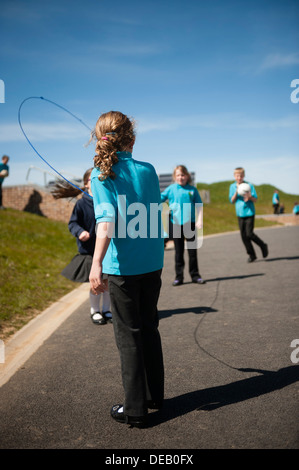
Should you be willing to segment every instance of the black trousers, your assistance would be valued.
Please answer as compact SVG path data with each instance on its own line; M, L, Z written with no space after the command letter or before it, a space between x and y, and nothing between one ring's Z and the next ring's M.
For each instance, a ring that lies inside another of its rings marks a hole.
M184 269L185 263L184 259L185 243L185 239L187 242L187 249L189 260L189 273L192 279L196 279L200 276L198 267L197 252L197 248L188 248L188 242L194 246L195 244L195 223L191 222L190 226L186 227L182 225L170 224L169 229L170 235L174 242L175 250L175 272L177 280L183 281L184 275ZM188 231L193 233L188 237Z
M254 216L249 217L238 217L239 226L242 240L245 246L248 255L252 258L256 258L256 254L252 242L256 243L260 248L263 248L265 244L254 232Z
M164 370L161 340L158 329L159 321L157 306L161 285L161 270L150 273L131 276L122 276L108 275L108 280L115 337L120 356L122 378L125 396L124 405L124 413L129 416L143 416L147 414L147 400L161 401L164 397Z
M273 204L274 213L273 211L274 214L279 214L279 205L280 207L279 203L277 204Z
M0 182L0 208L2 205L2 182Z

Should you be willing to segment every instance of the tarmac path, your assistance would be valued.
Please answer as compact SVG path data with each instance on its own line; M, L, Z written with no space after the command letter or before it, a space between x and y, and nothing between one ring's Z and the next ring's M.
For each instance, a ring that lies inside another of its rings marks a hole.
M114 422L109 415L111 405L122 402L123 396L118 352L115 344L112 324L97 326L90 321L88 299L79 305L50 335L0 389L0 449L7 449L195 449L299 449L299 312L299 226L288 226L268 229L256 229L256 233L269 245L269 256L264 260L257 246L258 261L249 264L238 232L205 238L198 254L200 270L207 283L203 285L192 284L186 271L184 285L175 288L171 286L174 276L174 250L165 250L165 265L162 276L163 282L159 303L160 325L165 365L165 405L162 411L150 411L150 426L145 429L136 429ZM298 339L297 351L291 344L294 339Z

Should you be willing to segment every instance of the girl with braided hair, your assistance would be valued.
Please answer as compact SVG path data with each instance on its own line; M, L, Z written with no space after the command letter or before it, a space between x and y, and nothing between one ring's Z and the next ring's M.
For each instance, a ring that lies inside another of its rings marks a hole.
M90 276L91 289L96 293L103 292L107 284L106 276L108 280L115 337L120 355L122 376L125 399L123 404L114 405L110 412L112 418L121 423L127 423L132 426L142 427L147 424L148 408L161 408L164 395L164 373L162 349L158 325L159 321L157 307L161 284L161 272L163 264L164 246L161 213L157 216L160 229L155 237L151 234L152 222L149 211L151 204L159 205L161 201L158 177L152 165L132 159L132 152L135 139L134 122L122 113L111 111L100 116L95 127L94 134L97 140L94 162L95 166L91 176L91 183L97 226L96 244ZM130 227L134 221L132 212L126 209L139 206L146 209L147 236L131 236ZM125 225L125 231L120 230L120 219Z

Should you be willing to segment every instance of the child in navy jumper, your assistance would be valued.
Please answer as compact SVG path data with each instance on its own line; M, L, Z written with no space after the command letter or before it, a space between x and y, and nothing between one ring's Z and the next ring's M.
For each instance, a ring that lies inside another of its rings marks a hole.
M95 230L96 223L95 218L93 200L91 190L91 176L92 168L85 172L83 179L85 192L82 197L76 203L69 221L68 227L72 235L76 237L78 252L71 261L64 269L61 274L68 279L75 282L89 282L89 277L95 246L96 237ZM93 293L91 289L89 294L90 302L90 309L91 319L95 324L102 325L112 321L112 315L110 311L110 298L108 290L102 293L102 314L100 311L100 300L101 296ZM52 193L55 198L70 197L74 197L80 194L80 190L68 184L60 182L56 184Z

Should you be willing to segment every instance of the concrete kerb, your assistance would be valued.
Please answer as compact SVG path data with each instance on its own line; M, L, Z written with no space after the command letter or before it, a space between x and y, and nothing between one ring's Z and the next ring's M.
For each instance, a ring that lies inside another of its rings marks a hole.
M4 354L5 358L5 362L0 365L0 387L6 383L12 376L43 343L81 304L87 300L89 291L89 283L84 283L54 303L27 324L12 336L4 345L5 349Z

